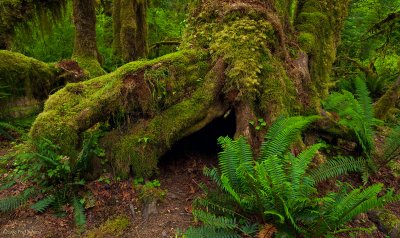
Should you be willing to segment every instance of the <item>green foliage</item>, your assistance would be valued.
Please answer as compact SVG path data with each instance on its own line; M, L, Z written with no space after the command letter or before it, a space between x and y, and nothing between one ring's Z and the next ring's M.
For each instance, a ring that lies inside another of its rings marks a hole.
M273 224L278 230L278 235L285 235L291 237L302 235L306 237L319 237L332 234L357 215L377 207L381 207L387 203L399 200L400 196L394 195L392 190L382 196L378 196L382 189L382 185L378 184L365 188L350 189L342 184L340 191L336 193L331 192L325 195L318 194L315 184L325 179L358 170L357 166L363 163L357 160L345 158L329 162L316 170L310 170L310 165L314 156L324 145L319 143L309 147L296 157L288 151L289 147L296 139L304 128L318 117L303 117L282 118L272 125L265 139L267 141L262 145L260 158L254 162L250 147L243 137L233 141L229 138L219 138L223 150L219 155L219 169L206 169L205 173L217 184L217 189L211 191L205 188L206 197L195 200L193 215L204 224L198 228L191 228L186 231L186 237L240 237L250 224L257 226L261 229L263 224Z
M369 157L374 150L374 143L373 139L374 135L374 127L380 124L380 121L374 118L374 112L371 98L369 97L369 93L364 81L359 78L356 81L356 94L357 98L355 99L352 93L344 90L340 93L335 92L330 95L323 105L326 110L335 112L340 116L338 124L344 126L354 132L358 141L366 155Z
M382 157L378 159L378 163L382 166L383 166L394 160L395 160L399 159L400 151L400 125L397 125L392 129L390 134L389 135L386 139L383 148L383 153Z
M0 121L0 136L4 136L6 139L13 140L15 139L13 135L10 133L16 133L19 135L23 135L24 133L24 131L17 127L9 123L4 122Z
M38 142L33 145L37 148L35 152L25 152L25 150L32 151L32 149L20 147L16 153L14 163L16 167L8 179L11 180L18 178L24 181L28 181L34 185L34 189L25 191L17 196L6 198L0 202L1 211L5 211L14 209L26 202L34 191L34 195L44 197L30 207L37 212L44 212L51 207L57 212L62 212L62 208L64 204L69 203L74 207L75 221L77 226L82 230L86 221L82 202L74 196L85 183L81 175L89 169L89 161L95 156L104 156L104 150L99 147L98 141L102 134L101 130L93 130L85 133L83 143L82 149L75 163L71 163L69 157L59 154L61 148L50 141L50 140L43 138Z
M122 235L125 229L127 229L131 222L129 217L119 215L119 216L111 218L110 218L105 222L99 226L100 227L94 229L87 232L86 236L83 236L86 238L109 237L118 237Z
M340 175L347 174L351 172L365 172L366 168L365 169L366 164L364 159L355 159L351 157L339 157L334 159L330 159L325 163L319 166L311 172L310 171L310 176L318 183L326 180L333 177L337 177Z
M44 212L55 202L55 200L54 196L49 196L45 198L41 200L40 200L31 206L31 208L37 212L43 213Z
M8 197L0 200L0 212L7 212L15 209L19 207L25 203L32 195L34 191L35 190L31 188L25 190L19 194L17 195Z
M81 231L82 230L83 230L86 223L85 209L84 208L80 200L76 198L73 198L72 203L72 205L74 209L74 217L75 223Z
M160 201L164 199L166 195L167 191L168 190L160 189L161 183L157 180L148 181L144 183L144 179L142 178L136 178L134 181L134 185L136 190L137 190L139 195L139 198L144 204L148 204L153 201Z

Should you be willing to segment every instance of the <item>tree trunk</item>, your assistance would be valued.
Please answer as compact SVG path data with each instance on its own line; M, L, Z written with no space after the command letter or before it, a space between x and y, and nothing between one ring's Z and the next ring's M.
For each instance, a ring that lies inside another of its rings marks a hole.
M126 63L137 59L146 57L148 53L147 36L147 30L146 13L148 5L147 0L117 0L114 2L113 13L113 31L114 37L113 48L116 55L122 58Z
M309 114L318 112L320 100L326 96L331 84L329 77L339 41L340 30L348 8L348 0L330 1L311 0L293 1L202 0L192 4L188 25L181 47L181 51L149 61L138 61L127 64L110 74L84 82L67 86L51 97L46 103L44 112L39 115L32 128L30 134L33 139L45 137L60 145L64 154L69 156L73 161L80 152L82 133L98 123L108 121L112 128L103 139L103 143L117 173L127 176L131 169L138 176L150 176L156 169L157 159L170 148L178 140L202 128L214 119L223 115L231 110L235 111L237 126L235 136L245 136L256 149L259 145L266 129L262 121L269 123L281 115ZM133 24L131 29L137 32L138 26ZM126 29L122 31L123 20L121 20L121 36Z
M96 23L95 0L73 0L73 16L75 27L75 35L73 55L72 58L78 62L81 67L88 71L90 77L94 77L102 75L106 72L100 67L102 60L101 56L98 51L96 41Z

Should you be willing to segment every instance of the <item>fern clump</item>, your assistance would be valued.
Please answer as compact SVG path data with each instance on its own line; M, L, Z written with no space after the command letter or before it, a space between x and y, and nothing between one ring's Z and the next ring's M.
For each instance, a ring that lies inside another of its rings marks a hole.
M365 83L362 79L358 78L355 80L356 92L356 99L353 94L344 90L340 93L336 92L332 93L324 103L324 107L326 110L334 112L338 114L340 118L337 124L344 126L353 131L356 136L358 141L366 155L370 155L374 150L374 143L373 139L374 135L374 127L382 123L378 119L374 118L374 114L372 100L369 95L367 87Z
M378 184L365 188L351 189L345 186L337 193L332 192L323 196L319 194L316 188L317 183L332 177L354 171L359 171L362 161L346 158L340 158L331 161L314 170L309 168L315 154L326 145L320 143L311 146L296 156L288 151L291 144L296 140L303 129L319 117L293 117L282 118L272 125L266 136L265 141L262 145L260 157L254 161L252 149L243 137L233 140L227 137L218 139L223 150L219 155L219 168L205 169L205 174L213 180L217 186L216 190L205 189L206 197L197 199L194 204L193 216L204 224L200 227L188 229L185 233L186 237L231 237L254 236L258 234L276 233L277 237L320 237L335 232L355 216L376 207L382 207L387 203L400 199L390 191L382 196L378 196L382 189L382 185Z
M78 228L83 229L86 222L83 205L80 199L76 198L75 196L85 183L81 175L89 168L90 159L94 156L104 156L104 151L98 146L98 141L101 134L101 130L95 130L86 133L84 139L82 149L75 163L70 163L70 158L59 153L61 148L50 141L50 140L43 138L38 142L34 143L35 151L31 153L32 149L24 148L25 144L19 147L14 159L15 168L8 178L9 182L6 182L0 189L7 189L16 184L11 181L18 179L22 181L29 181L32 187L15 196L5 198L0 200L0 212L7 212L13 210L26 203L30 199L36 201L30 208L41 213L52 207L55 212L63 212L63 206L68 203L74 207L75 221ZM42 198L38 201L39 194Z
M363 167L364 176L367 176L369 172L376 172L376 170L394 160L399 158L400 152L400 126L398 125L394 127L384 143L382 154L377 155L375 148L374 138L375 132L375 127L382 124L382 122L374 117L374 113L372 99L371 99L365 82L361 79L357 78L354 83L356 88L356 97L351 93L344 90L340 93L336 92L332 93L324 103L324 106L326 110L337 113L339 117L338 124L354 132L357 139L363 150L363 156L365 157L364 164L362 166L359 159L358 162L352 161L353 165L358 164L359 168Z

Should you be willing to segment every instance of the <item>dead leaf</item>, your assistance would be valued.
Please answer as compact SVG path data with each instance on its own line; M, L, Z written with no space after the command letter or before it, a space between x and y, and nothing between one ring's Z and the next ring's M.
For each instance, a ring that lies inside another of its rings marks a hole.
M277 231L276 227L275 227L271 224L265 224L261 230L259 232L257 238L272 238L273 236Z

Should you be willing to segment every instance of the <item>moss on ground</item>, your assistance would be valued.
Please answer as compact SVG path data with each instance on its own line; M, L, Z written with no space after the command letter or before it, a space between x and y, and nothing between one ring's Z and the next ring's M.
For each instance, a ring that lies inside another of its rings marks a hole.
M128 217L124 216L117 216L117 217L109 219L98 227L94 229L87 232L85 237L88 238L92 238L111 237L117 237L122 236L124 231L128 228L131 223L130 219Z

